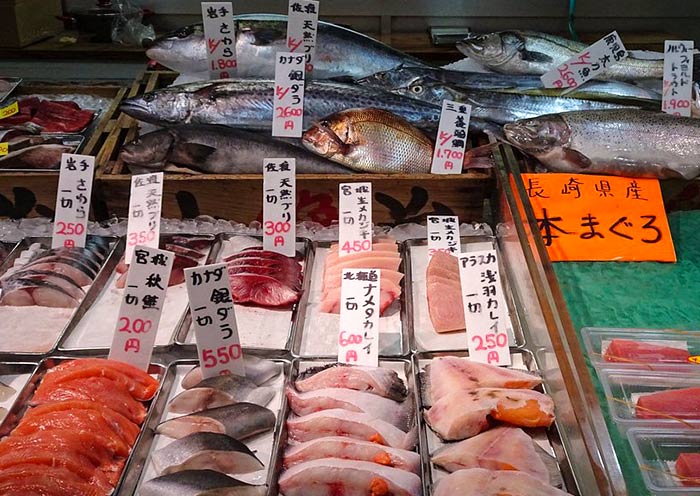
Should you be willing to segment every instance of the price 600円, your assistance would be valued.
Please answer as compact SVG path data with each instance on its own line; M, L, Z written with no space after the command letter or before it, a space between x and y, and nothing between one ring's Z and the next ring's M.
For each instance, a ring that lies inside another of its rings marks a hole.
M240 344L234 344L227 346L222 346L216 349L206 349L202 350L202 361L205 368L211 368L216 366L219 364L226 364L233 360L241 358L242 352Z

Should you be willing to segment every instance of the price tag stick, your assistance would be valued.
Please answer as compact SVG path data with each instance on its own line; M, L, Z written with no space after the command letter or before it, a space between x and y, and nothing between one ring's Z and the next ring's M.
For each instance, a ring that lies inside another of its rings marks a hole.
M225 79L233 77L237 68L235 23L233 14L232 2L202 2L201 5L205 40L207 49L210 79Z
M273 251L289 257L295 256L296 252L296 183L295 178L296 164L294 158L265 158L263 162L263 249Z
M428 253L429 259L436 252L440 251L454 255L461 251L460 246L459 220L457 216L427 216L427 221L426 225L427 229Z
M162 197L164 175L162 172L132 175L126 243L125 260L131 260L135 246L140 245L158 249L159 243Z
M431 174L460 174L462 171L467 140L467 136L471 111L471 105L447 100L443 100L437 136L431 164Z
M74 154L62 154L56 203L52 243L52 248L67 247L84 247L86 239L88 218L90 207L95 157L91 156Z
M355 253L372 251L372 183L367 181L362 183L340 183L339 188L339 257Z
M377 269L344 269L342 274L341 293L340 326L338 340L338 361L342 363L378 367L380 293L381 271Z

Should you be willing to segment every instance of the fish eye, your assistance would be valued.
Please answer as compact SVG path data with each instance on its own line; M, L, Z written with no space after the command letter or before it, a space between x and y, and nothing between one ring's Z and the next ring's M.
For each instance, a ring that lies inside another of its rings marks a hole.
M423 92L423 87L420 85L415 85L410 88L413 93L415 94L419 94Z
M150 102L154 100L155 96L154 94L150 93L145 93L142 98L146 102Z
M330 122L327 120L321 120L319 123L321 127L330 127Z

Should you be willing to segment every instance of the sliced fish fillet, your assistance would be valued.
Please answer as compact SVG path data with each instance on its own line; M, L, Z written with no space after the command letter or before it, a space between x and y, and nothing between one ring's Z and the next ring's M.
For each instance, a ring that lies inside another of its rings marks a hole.
M333 363L325 366L310 368L301 373L295 382L296 389L302 392L311 391L330 387L347 388L370 393L399 401L405 400L407 393L407 388L396 372L390 368L376 367L350 366L338 363Z
M198 384L178 394L169 404L170 411L174 413L187 414L241 402L254 403L264 407L271 401L275 394L275 390L271 387L259 386L246 378L233 375L226 375L208 378L203 380Z
M541 481L523 472L513 471L495 471L479 468L474 468L463 470L459 470L440 480L432 496L564 496L569 494Z
M248 437L268 431L274 428L276 418L273 412L264 407L249 403L237 403L232 405L216 408L179 417L162 422L156 427L156 432L173 438L178 439L197 432L209 432L226 434L236 439L242 440Z
M427 280L426 294L429 314L433 328L437 333L441 333L457 331L462 331L466 328L462 298L461 285L457 282L440 277L434 277Z
M282 372L282 364L271 360L263 359L247 354L244 358L246 377L252 381L258 386L277 376ZM201 368L197 366L192 368L184 377L181 384L184 389L189 389L195 386L203 380Z

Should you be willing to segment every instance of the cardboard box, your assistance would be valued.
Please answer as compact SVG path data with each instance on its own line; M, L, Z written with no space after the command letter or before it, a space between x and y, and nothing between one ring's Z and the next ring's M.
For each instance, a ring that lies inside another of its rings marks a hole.
M0 0L0 18L4 22L0 31L0 47L14 47L19 48L60 33L63 27L62 22L56 18L62 15L61 0Z

